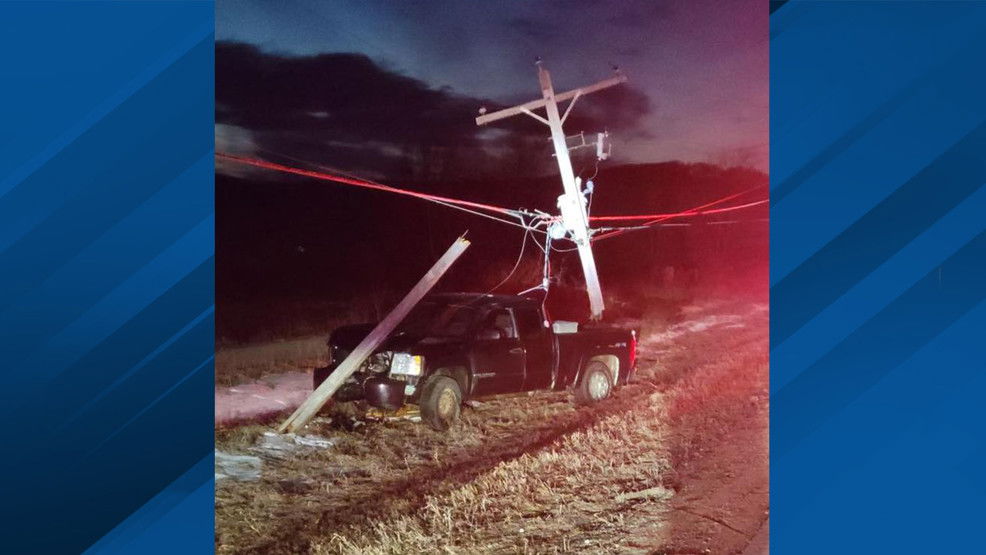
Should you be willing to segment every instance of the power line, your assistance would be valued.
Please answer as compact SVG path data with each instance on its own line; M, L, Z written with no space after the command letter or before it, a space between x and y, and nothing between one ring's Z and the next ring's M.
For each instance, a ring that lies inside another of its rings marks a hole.
M489 292L495 291L510 279L519 267L529 237L545 256L546 277L550 267L547 259L552 251L564 253L579 250L578 247L564 249L552 246L549 233L539 227L546 226L559 219L540 212L533 214L525 210L514 210L502 207L403 189L352 176L337 175L292 167L263 160L217 152L216 157L238 163L353 186L393 193L417 198L523 229L524 233L520 252L514 266L505 278ZM764 187L760 185L684 211L674 213L618 216L589 216L592 221L627 221L650 220L641 225L591 229L593 233L603 232L590 238L594 241L614 237L624 233L656 227L687 226L692 224L686 223L663 224L667 219L724 213L755 206L769 202L765 199L738 205L713 209L709 208ZM345 172L268 150L270 154L342 174ZM520 223L479 211L483 210L517 218ZM704 222L710 224L729 224L746 222L740 221L726 221ZM533 233L539 233L545 236L545 245L540 244ZM531 223L524 222L524 215L535 216Z
M529 228L525 230L519 254L512 268L505 278L487 292L490 294L505 284L514 274L519 267L525 251L527 241L531 234L531 229Z
M329 181L354 186L383 191L409 196L431 201L435 201L494 212L512 216L516 216L520 212L502 207L407 190L368 181L297 168L258 159L250 158L217 152L216 157L242 164Z
M361 181L387 189L395 189L373 180L362 178L339 169L329 166L305 160L282 153L273 151L265 148L258 148L258 150L299 163L304 164L318 168L322 170L332 172L357 181ZM518 224L514 222L469 209L437 199L441 197L420 193L427 196L424 200L429 200L437 204L450 208L518 227L528 230L526 225ZM545 233L544 231L532 228L530 231ZM524 209L510 212L525 213ZM422 198L415 194L414 196L418 198ZM469 201L458 201L463 203Z
M750 223L764 223L769 222L769 218L756 218L754 219L730 220L695 222L683 222L661 223L649 225L618 227L610 227L594 228L594 231L612 231L623 230L630 231L652 229L656 227L689 227L694 226L717 225L745 224ZM555 248L560 252L569 252L559 249Z
M442 201L436 200L432 200L434 203L454 209L500 222L505 224L510 225L534 232L545 234L547 233L537 229L529 228L528 226L514 222L501 218L469 209Z
M641 215L611 216L591 216L589 220L598 221L631 221L661 219L667 219L679 217L704 215L728 212L768 203L768 198L740 205L727 207L718 209L704 210L698 211L694 209L676 213Z
M759 185L734 194L729 195L716 200L688 210L671 215L660 217L646 223L642 227L646 227L651 226L675 217L680 217L692 214L746 194L764 187L764 185ZM617 230L599 235L593 236L593 241L596 241L617 236L632 230Z

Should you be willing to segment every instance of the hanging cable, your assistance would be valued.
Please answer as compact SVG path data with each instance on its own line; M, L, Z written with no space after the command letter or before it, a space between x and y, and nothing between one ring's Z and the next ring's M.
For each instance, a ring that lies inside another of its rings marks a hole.
M550 254L552 250L563 253L578 250L577 248L561 249L553 246L550 234L544 229L560 218L538 211L515 210L492 205L402 189L351 176L345 176L344 172L267 150L271 154L320 168L340 175L296 168L263 160L216 152L217 158L252 166L343 184L409 196L524 229L521 248L514 266L504 279L486 294L491 293L506 283L519 268L529 237L544 254L543 276L541 284L519 293L523 294L539 289L545 289L545 303L550 280ZM669 219L730 212L759 205L769 202L765 199L740 205L711 209L711 207L764 187L760 185L681 212L664 214L617 216L589 216L590 221L631 221L648 220L643 225L600 228L589 231L602 234L592 236L591 241L614 237L631 231L647 229L656 226L689 225L691 224L661 224ZM517 218L519 223L484 212L480 210ZM594 187L594 183L588 199L587 214L591 209ZM545 238L544 246L538 242L533 233L541 233ZM595 170L588 183L598 174L598 159ZM525 222L524 215L534 217L531 223ZM708 222L709 223L740 223L737 221Z
M748 189L693 208L685 211L660 217L646 223L641 227L648 227L675 217L680 217L693 214L711 207L733 199L764 187L766 185L760 185ZM596 241L617 236L630 231L631 230L617 230L592 237L592 241Z
M522 228L522 229L529 230L526 226L501 218L469 209L442 201L432 200L434 203L454 209L503 223L509 225ZM530 229L530 231L546 234L544 231L536 229Z
M589 220L596 221L630 221L660 219L667 219L679 217L704 215L722 213L751 207L767 203L768 199L764 199L744 204L716 209L704 210L696 210L694 209L676 213L641 215L613 216L592 216Z
M301 159L282 153L263 148L258 148L258 150L299 163L306 164L326 171L330 171L357 181L363 181L369 184L384 188L391 189L390 187L375 181L358 177L354 175L332 167ZM426 195L433 198L424 199L446 207L450 208L497 221L506 224L520 227L526 230L526 226L520 225L511 221L468 209L461 206L437 199L442 197L435 197ZM524 209L510 212L525 213ZM540 230L534 229L531 231L545 233Z
M216 157L226 160L247 165L329 181L342 184L389 192L436 202L440 201L451 204L499 213L512 216L519 212L502 207L418 192L375 183L360 179L355 179L287 166L258 159L242 157L225 153L217 152Z
M505 284L514 274L519 267L523 257L528 239L531 234L531 230L528 226L525 230L519 254L512 268L505 278L487 292L487 294L490 294Z

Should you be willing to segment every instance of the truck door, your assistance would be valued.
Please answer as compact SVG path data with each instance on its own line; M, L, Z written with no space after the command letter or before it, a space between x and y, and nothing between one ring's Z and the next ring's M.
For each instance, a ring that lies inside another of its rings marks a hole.
M495 308L488 313L478 331L473 346L473 376L475 383L473 391L474 395L487 395L523 391L525 360L524 349L518 337L516 326L510 311L502 308Z
M533 390L546 389L551 386L553 372L555 367L554 350L554 339L551 328L545 327L540 311L535 307L523 307L514 308L514 314L520 339L525 351L526 359L526 369L524 390Z

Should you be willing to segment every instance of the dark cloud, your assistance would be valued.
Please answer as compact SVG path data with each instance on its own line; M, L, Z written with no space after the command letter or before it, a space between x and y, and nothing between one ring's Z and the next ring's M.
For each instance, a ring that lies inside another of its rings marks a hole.
M542 20L528 17L516 17L505 23L505 26L525 39L537 42L549 42L558 39L561 35L560 30L556 24L546 22Z
M316 162L341 165L350 169L371 169L376 173L421 177L442 173L439 177L502 167L503 160L510 160L514 170L532 174L551 162L546 139L547 131L542 124L523 116L496 125L505 132L493 135L474 125L479 106L494 110L501 106L491 102L458 94L448 88L432 88L424 82L388 69L363 54L339 53L299 56L267 53L248 43L218 42L216 48L216 121L225 129L249 130L253 143L260 150L288 154ZM644 136L639 119L651 109L646 95L624 85L581 100L565 126L570 132L616 130ZM516 149L530 150L533 145L543 145L544 157L517 156Z
M216 54L216 79L217 121L255 130L287 130L329 134L334 140L349 141L361 140L397 143L412 140L438 144L456 142L471 135L471 117L475 110L476 100L457 97L446 90L431 89L422 82L382 68L365 55L347 53L297 57L264 53L254 46L240 43L218 43Z

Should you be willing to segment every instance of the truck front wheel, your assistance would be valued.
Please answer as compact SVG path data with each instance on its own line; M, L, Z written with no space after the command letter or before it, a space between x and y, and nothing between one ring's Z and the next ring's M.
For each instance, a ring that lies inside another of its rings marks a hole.
M434 376L425 386L421 393L420 404L422 418L429 426L438 431L445 431L458 419L462 400L462 393L457 381L447 376Z
M585 405L596 403L603 400L609 396L612 390L612 375L608 366L604 363L600 361L590 361L584 368L579 382L575 390L575 399L577 404Z

